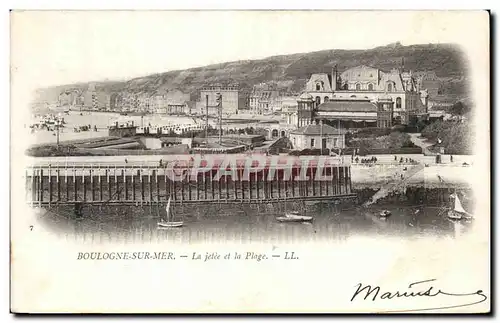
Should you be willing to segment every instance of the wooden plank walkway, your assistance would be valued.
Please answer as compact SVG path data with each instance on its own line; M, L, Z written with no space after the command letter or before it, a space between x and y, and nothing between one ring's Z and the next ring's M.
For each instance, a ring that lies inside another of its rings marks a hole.
M192 174L191 168L173 169L147 166L143 167L132 166L108 167L97 167L90 166L60 167L31 167L26 169L26 202L32 205L73 204L79 203L100 205L105 204L122 204L133 205L164 204L170 196L175 203L246 203L270 203L287 200L324 200L356 197L352 190L350 166L330 166L321 170L323 176L331 176L331 179L320 178L316 168L309 168L306 173L306 177L299 177L300 168L292 168L289 176L281 169L266 169L250 173L245 180L243 168L235 170L235 177L227 175L219 176L216 170ZM172 180L174 170L182 180Z

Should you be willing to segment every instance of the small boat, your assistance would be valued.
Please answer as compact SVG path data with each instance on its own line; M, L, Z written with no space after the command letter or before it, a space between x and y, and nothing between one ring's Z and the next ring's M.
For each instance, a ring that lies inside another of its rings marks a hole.
M275 218L280 222L311 222L313 219L313 217L309 216L304 216L299 214L299 212L295 211L291 211L293 212L285 212L285 215L280 217Z
M450 197L454 199L453 205L454 203L453 208L450 208L447 213L448 218L454 220L469 220L473 218L473 216L464 209L458 196L455 191Z
M166 208L167 216L167 221L165 221L162 219L161 221L157 223L159 229L160 228L166 228L179 227L183 226L184 222L182 221L172 221L173 217L173 215L170 209L171 201L171 197L170 197L167 204Z
M312 218L314 217L301 215L298 211L291 211L287 212L287 207L286 198L285 196L284 203L285 214L286 215L277 217L276 220L280 222L310 222L314 219Z
M388 210L384 210L380 212L379 215L379 216L384 218L390 216L392 213Z
M183 221L179 221L175 222L158 222L158 227L161 228L168 227L166 228L177 227L182 227L184 223Z

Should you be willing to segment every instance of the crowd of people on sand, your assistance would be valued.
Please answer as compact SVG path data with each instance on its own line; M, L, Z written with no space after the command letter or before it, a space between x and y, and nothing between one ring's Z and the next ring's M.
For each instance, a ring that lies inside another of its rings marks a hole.
M55 131L58 128L63 129L66 123L65 119L61 115L49 114L44 115L34 115L33 118L38 118L38 122L35 122L29 125L30 130L32 134L39 130ZM26 129L26 124L25 127Z
M374 164L378 161L377 157L373 156L369 158L362 158L360 159L357 155L355 159L352 155L351 158L352 162L356 163L367 164ZM398 158L398 156L394 156L394 163L405 164L411 164L415 165L420 163L412 158L402 157ZM451 157L451 161L453 161L453 157Z
M419 162L411 158L406 158L400 157L399 159L399 163L402 164L402 163L409 164L418 164ZM398 156L394 156L394 161L397 162L398 162Z
M372 164L377 162L377 158L374 156L370 157L372 158L365 158L359 159L359 157L356 157L354 160L355 163L368 164Z
M416 165L420 164L420 162L410 157L406 157L396 156L395 154L393 161L394 164L407 165ZM355 155L351 155L351 162L356 163L364 164L368 164L370 166L376 163L377 163L377 157L373 156L369 158L362 158L360 159L357 155L355 158ZM449 158L449 162L452 163L454 162L454 156L450 154ZM469 166L469 163L465 162L464 162L460 165L465 166ZM430 166L430 164L428 163L424 163L425 168ZM403 169L405 172L407 169L406 165ZM437 160L436 163L438 163Z
M73 131L76 132L87 131L91 131L92 127L90 124L89 125L85 125L77 127L74 127ZM96 132L98 131L96 125L93 126L93 131Z

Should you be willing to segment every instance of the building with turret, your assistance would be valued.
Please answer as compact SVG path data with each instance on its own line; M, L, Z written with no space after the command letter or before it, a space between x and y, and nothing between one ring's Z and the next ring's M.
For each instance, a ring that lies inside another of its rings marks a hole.
M375 104L377 107L377 128L388 128L392 127L394 118L393 114L394 114L393 108L394 104L392 97L386 94L377 98Z
M313 96L307 93L302 93L297 100L297 118L296 116L297 128L309 125L315 123L315 116L316 118L315 110L316 108Z
M383 95L391 98L394 104L393 111L394 124L409 124L427 116L426 96L427 94L417 87L417 82L411 71L405 73L399 69L393 69L388 72L375 68L363 65L349 69L339 74L335 65L332 69L331 74L324 73L312 74L306 85L305 91L313 98L313 110L317 112L320 105L334 101L338 104L332 104L322 107L330 109L333 105L339 106L339 120L357 122L362 121L375 122L377 121L357 117L364 114L376 113L368 108L370 102L375 102Z

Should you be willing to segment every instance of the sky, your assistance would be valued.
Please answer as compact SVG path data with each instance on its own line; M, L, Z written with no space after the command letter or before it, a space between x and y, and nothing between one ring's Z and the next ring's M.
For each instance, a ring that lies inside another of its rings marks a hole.
M480 12L429 12L407 11L401 12L387 11L381 12L363 11L168 11L27 11L11 13L11 69L13 78L22 75L24 84L39 87L80 82L107 80L126 80L135 77L229 61L264 58L270 56L330 49L366 49L398 42L404 45L435 43L463 42L471 16L485 15Z

